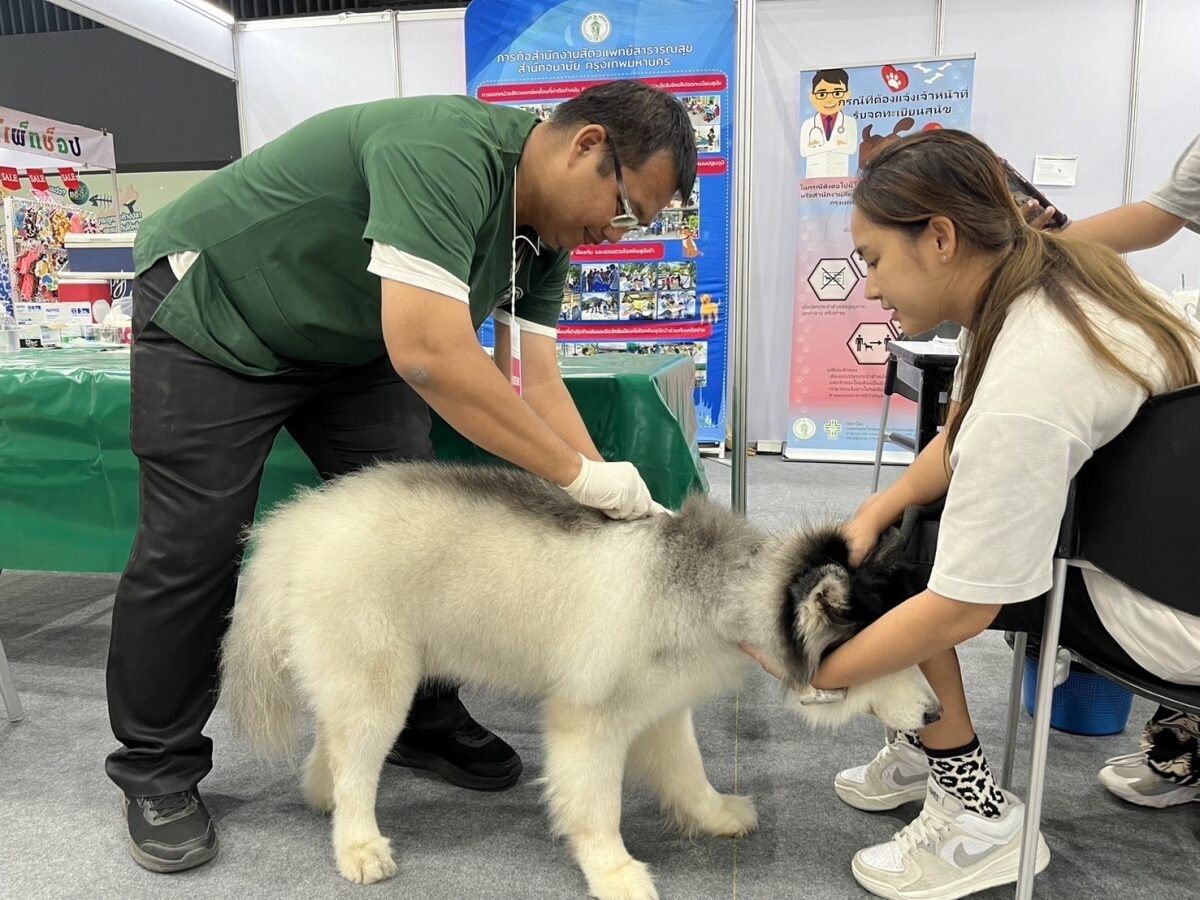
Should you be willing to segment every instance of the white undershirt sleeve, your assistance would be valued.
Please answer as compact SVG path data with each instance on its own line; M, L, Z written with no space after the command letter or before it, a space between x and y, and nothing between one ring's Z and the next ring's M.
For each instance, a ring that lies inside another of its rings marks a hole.
M549 337L553 339L557 339L557 329L542 325L520 317L516 317L516 321L520 330L524 333L537 334ZM492 314L495 321L502 325L511 326L514 318L508 310L503 308L496 308Z
M371 257L368 271L381 277L445 295L465 303L469 303L469 289L467 284L438 265L378 241L373 241Z
M185 251L168 255L168 263L177 281L181 281L188 270L194 263L199 256L199 251Z

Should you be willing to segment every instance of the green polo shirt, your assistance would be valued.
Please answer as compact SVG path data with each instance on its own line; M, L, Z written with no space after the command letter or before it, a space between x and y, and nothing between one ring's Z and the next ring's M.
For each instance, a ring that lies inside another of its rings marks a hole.
M304 362L360 364L385 353L380 322L381 280L367 270L374 240L437 265L468 285L472 322L477 328L495 308L508 300L512 255L515 170L525 142L537 121L531 114L462 97L425 97L380 101L335 109L315 116L205 180L143 222L133 252L139 274L167 255L196 250L200 255L155 312L152 321L198 353L230 369L252 375L277 374ZM538 254L525 254L517 280L516 316L540 325L556 327L570 254L543 246Z

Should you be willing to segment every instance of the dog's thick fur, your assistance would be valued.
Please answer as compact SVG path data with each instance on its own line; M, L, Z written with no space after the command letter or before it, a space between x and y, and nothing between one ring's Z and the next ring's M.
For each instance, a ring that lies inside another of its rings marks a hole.
M396 873L388 842L378 831L373 809L379 774L421 679L440 678L543 699L547 799L554 830L566 837L595 897L656 898L647 868L627 853L619 831L621 788L626 769L656 791L667 814L686 831L739 836L756 828L757 815L749 798L719 794L707 781L692 726L692 706L735 691L753 664L738 648L745 641L780 661L794 687L806 686L824 653L906 595L894 553L879 551L859 570L850 572L845 539L831 527L776 540L702 497L689 500L681 514L619 524L577 504L558 488L520 471L412 463L380 465L298 496L256 527L222 656L223 698L236 724L262 754L287 756L295 745L298 702L316 712L316 740L304 766L303 790L313 808L333 813L333 841L338 869L348 879L369 884ZM869 711L893 728L918 728L936 714L936 700L916 669L850 691L845 702L802 708L813 721L835 723Z

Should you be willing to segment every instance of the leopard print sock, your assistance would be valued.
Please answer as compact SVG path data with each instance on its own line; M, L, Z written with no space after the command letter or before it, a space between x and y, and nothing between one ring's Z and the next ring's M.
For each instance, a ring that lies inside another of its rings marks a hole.
M905 731L901 730L896 732L896 742L901 743L906 743L915 748L923 750L924 747L917 731Z
M963 803L966 809L986 818L992 819L1001 817L1009 802L996 784L976 736L969 744L962 747L943 750L924 748L931 767L931 773L938 785Z

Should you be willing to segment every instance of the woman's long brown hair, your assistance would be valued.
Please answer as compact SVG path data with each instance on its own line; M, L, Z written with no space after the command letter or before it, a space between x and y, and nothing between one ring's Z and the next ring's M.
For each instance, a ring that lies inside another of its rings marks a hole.
M1200 340L1200 334L1143 285L1116 252L1100 244L1028 228L1008 188L1002 163L986 144L965 132L947 129L910 135L877 151L863 167L852 199L859 212L876 225L901 229L915 240L934 216L945 216L954 223L959 240L968 248L1001 258L986 284L969 328L974 338L965 370L959 412L947 425L947 454L971 405L994 344L1013 302L1031 289L1042 288L1050 302L1086 342L1098 360L1137 383L1149 394L1155 392L1146 375L1131 368L1107 347L1074 297L1081 293L1141 329L1153 343L1165 365L1168 391L1200 381L1190 351Z

